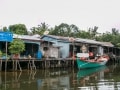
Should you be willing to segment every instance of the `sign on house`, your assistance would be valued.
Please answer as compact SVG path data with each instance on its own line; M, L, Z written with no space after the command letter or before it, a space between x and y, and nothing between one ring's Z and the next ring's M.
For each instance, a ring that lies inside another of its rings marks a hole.
M89 57L89 53L77 53L77 57Z
M0 41L4 41L11 42L13 39L13 34L10 32L0 32Z

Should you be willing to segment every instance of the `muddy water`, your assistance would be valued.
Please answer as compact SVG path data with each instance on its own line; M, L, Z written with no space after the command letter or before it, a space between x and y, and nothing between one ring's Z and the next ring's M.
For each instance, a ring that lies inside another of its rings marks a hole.
M0 72L0 90L103 90L101 89L108 90L120 90L120 64L115 64L113 65L105 66L96 68L81 70L70 68L65 68L59 69L61 68L55 69L50 69L42 70L30 71L26 70L21 72L20 71L12 72Z

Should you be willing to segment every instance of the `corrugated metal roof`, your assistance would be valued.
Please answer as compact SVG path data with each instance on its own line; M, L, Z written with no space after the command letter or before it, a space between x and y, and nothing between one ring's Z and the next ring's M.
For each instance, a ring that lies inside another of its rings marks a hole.
M60 40L69 40L69 37L58 36L52 35L44 35L40 38L46 37L44 36L49 37Z
M41 40L40 37L40 35L36 34L38 35L31 35L33 36L27 35L23 35L13 34L13 38L16 38L29 40Z
M99 42L103 45L101 46L113 47L115 46L110 42Z
M112 43L108 42L102 42L89 39L78 38L74 38L74 42L78 42L91 44L102 45L103 46L114 47L114 45ZM66 40L70 42L72 42L68 40L72 37L65 37L61 36L49 35L44 35L40 38L46 37L45 36L53 38L59 40Z
M75 42L87 43L94 44L100 44L100 42L93 40L88 39L76 38L72 38L74 39L74 43ZM45 36L53 38L60 40L66 40L70 42L73 42L68 40L71 40L69 39L73 37L67 37L59 36L49 35L45 35ZM42 39L44 37L43 35Z
M97 41L89 39L76 38L75 41L78 42L86 43L90 44L94 44L101 45L101 43Z

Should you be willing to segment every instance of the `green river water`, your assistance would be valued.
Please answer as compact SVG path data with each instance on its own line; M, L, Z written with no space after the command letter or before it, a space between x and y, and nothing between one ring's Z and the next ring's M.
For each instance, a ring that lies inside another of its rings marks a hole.
M120 64L115 63L117 64L106 66L104 66L96 68L87 69L81 70L70 68L62 68L52 69L40 70L40 69L35 71L31 71L25 70L21 72L20 71L12 72L0 72L0 90L103 90L120 90Z

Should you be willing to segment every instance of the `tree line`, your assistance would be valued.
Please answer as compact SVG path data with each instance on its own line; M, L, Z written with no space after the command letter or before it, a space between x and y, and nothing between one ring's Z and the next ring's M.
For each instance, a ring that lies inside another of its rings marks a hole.
M5 27L3 27L2 31L9 31L16 34L25 35L30 35L39 34L41 36L43 35L45 31L49 31L49 34L52 35L60 36L69 37L80 38L89 39L93 39L97 41L107 42L111 42L114 46L115 44L115 47L120 47L120 34L118 29L114 28L111 29L111 32L108 31L104 33L100 33L97 31L99 28L100 27L96 26L88 28L88 30L83 30L81 29L77 26L73 24L70 25L66 23L62 23L59 25L55 25L54 27L50 27L49 25L44 22L42 23L41 23L38 25L30 28L30 31L28 31L25 25L26 24L19 24L9 25L8 29L5 25Z

